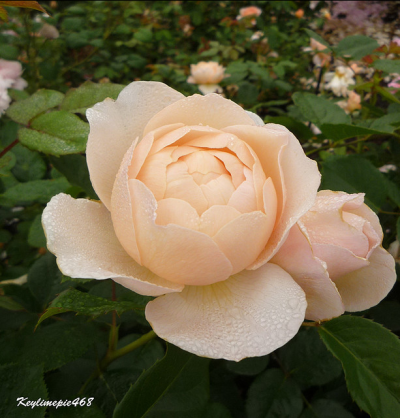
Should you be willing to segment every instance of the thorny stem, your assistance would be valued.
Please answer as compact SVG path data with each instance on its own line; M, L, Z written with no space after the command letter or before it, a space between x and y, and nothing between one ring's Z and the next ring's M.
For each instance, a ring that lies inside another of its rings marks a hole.
M15 146L19 143L19 140L17 139L15 140L9 145L0 152L0 158L2 157Z

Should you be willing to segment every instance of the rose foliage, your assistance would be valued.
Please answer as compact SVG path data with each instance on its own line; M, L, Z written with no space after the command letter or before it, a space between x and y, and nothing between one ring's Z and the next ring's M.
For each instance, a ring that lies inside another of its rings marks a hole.
M317 193L321 178L316 162L306 157L299 142L289 130L280 125L263 123L257 115L243 110L239 105L216 94L185 96L163 84L156 82L134 82L122 90L117 100L107 99L86 111L90 129L87 151L87 162L92 184L101 202L73 198L65 194L55 195L44 211L42 220L47 238L48 249L56 255L61 271L72 278L110 279L139 294L158 297L147 304L145 315L157 335L179 347L201 356L239 361L243 358L268 354L293 339L304 319L327 320L348 311L360 311L375 305L385 297L395 282L394 259L381 247L382 231L377 217L363 202L363 194L323 191Z

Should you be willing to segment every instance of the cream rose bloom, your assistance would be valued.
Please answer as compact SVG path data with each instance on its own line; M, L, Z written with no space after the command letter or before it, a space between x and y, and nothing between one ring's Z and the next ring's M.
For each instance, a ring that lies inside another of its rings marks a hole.
M221 88L218 84L228 75L225 75L225 68L216 62L211 61L209 62L202 61L197 64L192 64L190 68L191 68L191 74L186 81L191 84L197 84L200 91L204 94L212 93L219 92L217 93L223 92Z
M314 204L321 177L315 162L306 157L298 140L283 126L271 124L265 125L257 115L245 111L235 103L216 94L185 96L163 84L156 82L135 82L124 88L116 101L107 99L86 112L91 127L86 152L91 181L102 202L73 198L65 194L54 196L44 211L42 220L50 251L56 255L59 267L67 276L102 280L109 278L142 295L160 296L146 306L146 318L160 337L188 351L204 356L238 361L244 357L264 355L283 345L296 334L304 318L306 303L304 292L288 273L279 266L267 263L280 248L292 227Z
M312 320L327 320L341 315L346 311L352 312L365 310L379 303L390 291L396 280L395 263L393 257L381 246L383 235L379 220L375 213L364 203L364 195L324 190L319 192L314 205L291 230L285 243L271 261L285 269L296 281L306 293L308 305L305 318Z

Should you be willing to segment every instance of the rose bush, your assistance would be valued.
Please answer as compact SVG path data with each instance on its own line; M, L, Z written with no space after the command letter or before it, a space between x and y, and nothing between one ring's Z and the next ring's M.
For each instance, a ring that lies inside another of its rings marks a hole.
M160 296L146 305L146 318L160 337L188 351L204 356L238 361L244 357L264 355L283 345L295 335L306 315L307 299L312 311L313 295L303 281L287 267L287 258L296 258L303 250L293 253L278 252L291 230L301 218L307 220L316 198L320 177L316 162L306 157L298 140L283 126L263 123L258 116L215 94L186 97L160 82L135 82L126 87L115 101L107 99L86 112L91 127L86 152L91 181L102 202L73 198L65 194L54 196L43 213L42 219L50 251L55 254L61 271L68 276L103 280L109 278L142 295ZM372 226L363 233L371 240L369 252L355 255L372 262L381 239L376 219L364 209L353 210L354 203L348 203L356 216L361 212ZM314 285L330 297L333 293L341 307L333 315L343 314L343 304L325 270L325 276L312 277ZM305 275L313 273L316 264L303 264ZM387 282L379 297L383 297L389 286ZM346 220L357 229L360 222ZM329 270L322 261L317 265ZM342 240L342 232L334 238Z
M285 243L271 261L283 267L296 281L306 293L308 305L305 318L313 320L327 320L341 315L346 311L352 312L365 310L379 303L387 294L393 286L396 280L395 265L393 257L381 246L383 234L378 217L368 206L363 203L364 195L324 190L319 192L314 205L291 230Z
M219 92L222 92L222 88L218 85L227 75L224 74L225 68L216 62L211 61L209 62L202 61L197 64L193 64L190 66L191 70L191 74L186 81L191 84L197 84L200 91L204 94Z

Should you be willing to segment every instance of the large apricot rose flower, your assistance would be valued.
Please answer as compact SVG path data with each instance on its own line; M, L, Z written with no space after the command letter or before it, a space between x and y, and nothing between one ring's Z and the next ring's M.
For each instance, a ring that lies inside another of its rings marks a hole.
M283 345L295 335L304 318L306 303L304 291L281 267L267 263L283 243L291 228L313 205L321 178L315 162L306 157L297 139L284 127L277 125L264 125L259 117L246 111L231 101L214 94L186 97L161 83L153 82L135 82L126 87L115 101L107 99L86 112L91 127L86 153L92 184L102 202L73 198L64 194L54 196L43 213L43 223L50 251L57 256L58 264L63 273L72 277L103 279L109 278L140 294L160 297L150 302L146 308L146 318L160 337L188 351L207 357L239 360L245 357L264 355Z
M291 230L285 243L271 261L285 269L305 291L308 304L305 318L313 320L327 320L341 315L346 311L352 312L365 310L379 303L392 288L396 281L395 262L391 254L382 248L383 233L377 215L364 203L364 194L350 194L322 189L318 194L314 205L298 222Z

